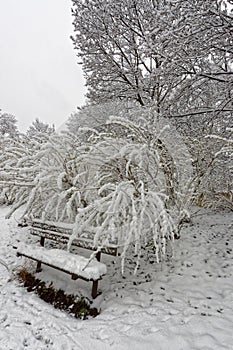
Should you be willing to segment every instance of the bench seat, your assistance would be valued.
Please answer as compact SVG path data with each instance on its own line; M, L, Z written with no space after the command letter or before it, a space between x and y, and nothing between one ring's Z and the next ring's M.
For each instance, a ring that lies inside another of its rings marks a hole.
M107 270L106 265L96 260L96 259L89 261L89 259L63 250L57 249L49 249L39 246L35 246L22 244L17 247L17 255L26 257L42 263L49 266L62 271L71 275L73 279L81 278L87 281L95 281L100 280L102 276L106 274Z

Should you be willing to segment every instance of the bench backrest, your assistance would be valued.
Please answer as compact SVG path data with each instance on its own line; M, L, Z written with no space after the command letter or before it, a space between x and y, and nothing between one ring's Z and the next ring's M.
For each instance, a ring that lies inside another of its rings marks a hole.
M30 233L37 236L46 238L47 239L56 241L62 243L68 243L73 231L73 224L59 223L48 221L34 220L31 225L30 229ZM84 232L82 237L74 239L72 242L72 246L84 248L89 250L93 250L93 251L98 249L98 247L94 246L94 234L90 232ZM109 244L101 249L101 252L106 254L115 256L119 255L118 248L116 242L110 242Z

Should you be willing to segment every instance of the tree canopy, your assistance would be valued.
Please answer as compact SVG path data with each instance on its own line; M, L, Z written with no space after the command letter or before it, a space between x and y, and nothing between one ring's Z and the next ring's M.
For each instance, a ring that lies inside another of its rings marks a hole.
M73 39L75 47L81 60L87 81L89 99L98 103L116 98L134 100L143 105L154 105L159 113L165 116L183 116L216 112L229 113L232 109L232 60L233 54L232 17L229 7L231 1L221 0L193 0L123 0L119 1L107 0L73 0L73 11L75 35Z

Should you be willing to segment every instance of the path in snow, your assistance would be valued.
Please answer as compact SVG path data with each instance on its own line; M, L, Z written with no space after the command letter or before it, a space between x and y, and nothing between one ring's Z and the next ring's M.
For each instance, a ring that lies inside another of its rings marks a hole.
M119 262L114 262L108 257L104 258L108 264L108 275L100 282L103 293L96 302L101 305L102 313L96 318L85 321L77 320L63 312L55 309L21 287L13 274L9 275L5 267L0 263L0 350L41 350L45 349L60 350L94 349L99 350L111 349L118 350L125 349L142 350L221 350L233 348L233 335L232 331L233 317L233 243L233 220L232 213L202 211L194 216L193 223L182 230L182 239L175 242L175 255L172 261L157 265L152 255L143 258L137 277L132 274L134 266L130 260L127 261L128 270L124 278L119 275ZM15 258L15 251L12 247L19 240L27 240L27 228L19 229L15 220L3 220L8 208L0 208L0 258L13 270L24 260ZM70 280L68 276L56 272L48 268L40 275L46 279L54 279L55 284L66 286L68 291L79 287L79 282ZM83 283L81 289L90 294L91 285Z

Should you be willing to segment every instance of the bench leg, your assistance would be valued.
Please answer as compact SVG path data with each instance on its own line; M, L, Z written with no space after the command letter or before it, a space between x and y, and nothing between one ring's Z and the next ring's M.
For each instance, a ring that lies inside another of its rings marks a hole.
M36 272L41 272L42 270L41 266L41 262L38 261L37 263ZM43 237L41 237L40 240L40 245L44 247L45 238Z
M101 252L99 252L96 254L96 258L98 262L99 261L100 263L101 256Z
M97 296L98 286L98 279L97 281L93 281L92 292L92 297L94 300Z
M36 272L41 272L42 270L41 266L41 262L39 260L37 263Z
M93 281L92 292L92 298L95 299L97 297L98 293L98 279L97 281ZM99 261L100 263L101 256L101 252L99 252L96 254L96 258L98 262Z
M40 239L40 245L43 246L44 246L45 239L46 238L42 237Z

